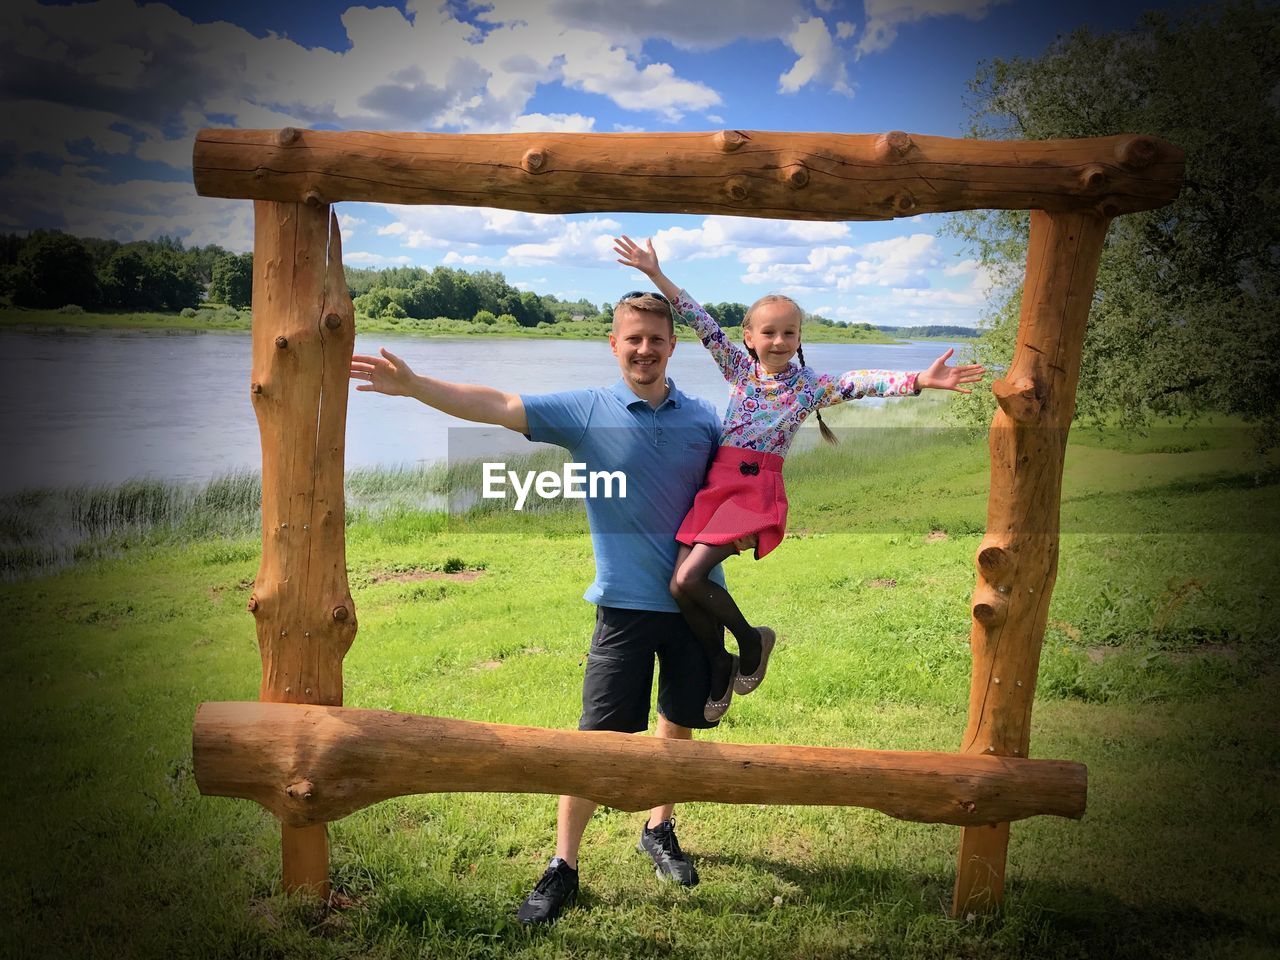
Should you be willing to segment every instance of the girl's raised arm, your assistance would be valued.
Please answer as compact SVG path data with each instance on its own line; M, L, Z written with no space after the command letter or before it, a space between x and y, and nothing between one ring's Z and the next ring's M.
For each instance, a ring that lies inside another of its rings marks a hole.
M736 383L746 376L751 366L751 360L743 348L729 340L717 322L684 290L673 283L661 270L651 240L646 240L646 247L642 248L625 235L615 239L615 250L619 255L618 262L642 271L667 299L673 311L673 319L677 313L691 325L716 362L725 378L731 383Z
M838 378L822 375L817 378L818 389L814 393L816 407L830 406L851 399L857 399L867 396L891 396L918 395L923 388L941 389L968 394L972 392L961 385L980 381L986 371L980 364L968 364L953 366L946 364L955 351L951 347L925 370L916 373L882 370L850 370Z
M818 375L814 406L819 408L831 406L849 400L860 399L866 396L898 396L917 395L921 392L917 380L918 374L913 372L869 369L848 371L837 378L827 374Z

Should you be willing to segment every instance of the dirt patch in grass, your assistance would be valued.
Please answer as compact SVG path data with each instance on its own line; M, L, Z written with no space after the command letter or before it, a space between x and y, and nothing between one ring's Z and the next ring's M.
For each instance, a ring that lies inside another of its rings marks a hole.
M492 670L500 668L503 664L502 660L490 659L476 664L474 669L479 670Z
M885 589L897 587L897 580L893 578L875 578L867 582L868 586L876 588L883 588Z
M407 583L434 580L445 580L457 582L471 582L479 578L485 572L481 570L469 569L450 573L433 570L416 569L407 571L389 571L375 572L369 575L368 583L372 584L391 583Z
M1168 651L1167 655L1172 662L1183 663L1202 658L1219 658L1231 662L1238 662L1240 657L1239 653L1234 647L1220 644L1204 644L1204 645Z
M949 540L948 534L943 530L937 529L933 529L924 539L926 543L931 543Z

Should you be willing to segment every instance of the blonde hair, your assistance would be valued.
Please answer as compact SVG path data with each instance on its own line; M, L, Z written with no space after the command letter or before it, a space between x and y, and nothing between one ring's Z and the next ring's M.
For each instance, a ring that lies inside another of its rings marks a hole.
M671 307L667 301L656 295L647 293L642 295L621 299L615 305L613 311L613 325L615 330L620 311L624 309L631 309L646 313L651 313L661 315L668 321L669 331L674 336L674 319Z
M802 325L805 313L793 299L781 294L766 294L758 299L747 309L742 322L743 331L751 329L751 319L756 310L763 305L780 302L789 304L794 309L797 321ZM838 440L834 433L824 421L820 410L814 409L821 435L826 442L833 445L837 444ZM806 365L802 345L797 345L797 357L802 368ZM758 363L758 358L754 349L747 346L748 353Z

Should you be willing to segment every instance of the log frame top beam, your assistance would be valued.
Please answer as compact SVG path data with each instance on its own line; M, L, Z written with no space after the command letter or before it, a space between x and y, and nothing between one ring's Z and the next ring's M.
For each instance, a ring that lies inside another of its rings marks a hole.
M588 134L558 133L470 134L283 130L202 129L196 136L193 155L194 181L199 195L320 204L347 201L483 206L554 214L592 212L669 212L812 220L883 220L923 213L979 209L1093 210L1108 217L1162 206L1176 198L1183 179L1183 150L1153 136L1130 134L1084 139L1032 141L983 141L891 132L884 134L798 133L730 130L714 132Z

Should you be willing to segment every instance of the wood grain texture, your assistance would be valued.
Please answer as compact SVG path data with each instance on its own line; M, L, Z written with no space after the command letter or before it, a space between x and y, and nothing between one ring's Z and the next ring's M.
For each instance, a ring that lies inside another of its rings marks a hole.
M1067 437L1073 415L1085 330L1109 218L1088 213L1060 214L1032 211L1026 279L1014 356L1003 380L992 386L999 405L989 431L990 473L987 531L976 555L977 581L972 600L972 670L968 721L960 746L963 753L1019 757L1029 756L1030 717L1048 608L1057 573L1061 482ZM998 907L1003 886L1008 829L963 834L952 910L956 914Z
M979 825L1045 814L1078 818L1085 808L1086 769L1078 763L941 753L679 741L604 732L563 731L445 719L375 710L265 703L207 702L197 709L194 742L195 777L202 794L256 799L288 824L300 826L335 819L390 797L424 792L505 792L579 795L619 809L638 811L663 803L698 800L731 803L854 805L870 807L905 820Z
M336 215L326 206L258 201L255 212L251 397L259 424L263 458L262 479L263 553L248 608L255 617L262 667L259 696L264 702L342 703L342 661L357 629L348 583L345 556L344 455L349 365L354 343L354 313L344 277ZM328 895L328 841L323 823L300 830L288 823L282 827L283 879L286 888Z
M1182 181L1183 152L1154 137L1131 135L1055 141L985 141L906 134L900 131L877 135L751 131L593 134L541 133L494 135L286 130L203 129L196 136L193 158L195 184L200 195L323 204L345 200L483 206L547 213L647 211L819 220L880 220L923 213L988 208L1098 211L1109 216L1162 206L1176 197Z

